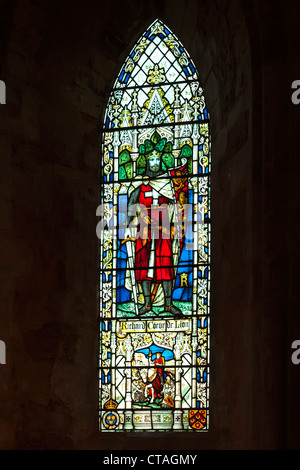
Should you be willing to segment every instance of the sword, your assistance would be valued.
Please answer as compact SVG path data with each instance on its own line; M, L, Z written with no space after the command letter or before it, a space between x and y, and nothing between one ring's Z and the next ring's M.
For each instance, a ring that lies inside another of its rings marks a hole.
M121 244L126 243L128 258L128 264L129 266L131 279L133 296L134 300L135 308L136 315L139 316L139 312L137 294L136 283L134 269L133 257L132 248L131 242L136 240L133 238L129 238L128 236L128 238L122 241Z

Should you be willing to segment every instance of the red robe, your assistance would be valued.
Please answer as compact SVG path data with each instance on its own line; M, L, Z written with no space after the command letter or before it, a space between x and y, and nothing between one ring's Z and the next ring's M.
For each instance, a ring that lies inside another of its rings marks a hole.
M157 210L153 204L153 196L146 197L144 193L152 191L152 186L142 184L138 202L147 208L147 214L143 213L142 218L147 216L155 221L160 228L158 230L158 236L155 240L154 272L153 277L149 277L148 273L152 239L151 234L151 224L146 224L141 217L139 217L140 225L138 229L141 234L146 229L146 238L137 237L135 249L135 275L137 283L145 280L151 280L155 282L163 280L170 280L174 278L173 256L172 249L172 244L171 235L167 236L161 231L162 221L169 220L168 208L158 209L158 207L165 203L168 207L170 200L164 196L159 196ZM170 228L171 224L166 229Z

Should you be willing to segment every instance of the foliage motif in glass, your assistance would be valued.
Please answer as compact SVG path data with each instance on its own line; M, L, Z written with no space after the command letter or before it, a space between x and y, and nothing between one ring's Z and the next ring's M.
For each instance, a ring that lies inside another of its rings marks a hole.
M108 100L102 132L102 153L101 202L97 215L102 216L96 230L100 241L100 323L99 392L99 422L101 431L206 431L209 423L209 303L210 281L210 134L208 111L195 65L175 35L161 21L156 20L145 32L130 53L118 75Z

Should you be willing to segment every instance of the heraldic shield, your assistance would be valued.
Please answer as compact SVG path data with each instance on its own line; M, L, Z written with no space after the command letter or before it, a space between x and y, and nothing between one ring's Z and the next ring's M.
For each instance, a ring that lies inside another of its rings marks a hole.
M202 409L203 410L200 409L196 410L190 410L189 413L189 423L192 428L198 430L205 428L207 423L207 411Z

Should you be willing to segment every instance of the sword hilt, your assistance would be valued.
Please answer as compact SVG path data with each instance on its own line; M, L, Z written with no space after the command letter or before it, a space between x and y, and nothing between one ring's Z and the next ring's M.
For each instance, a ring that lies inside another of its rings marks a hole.
M129 237L127 238L122 241L121 240L121 245L127 242L128 241L134 241L137 239Z

